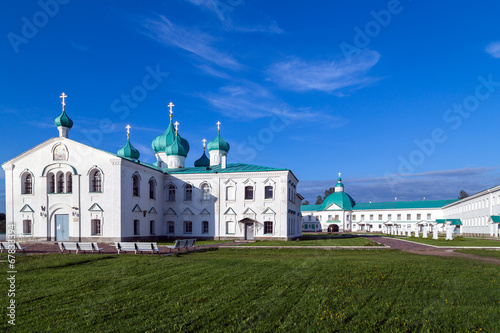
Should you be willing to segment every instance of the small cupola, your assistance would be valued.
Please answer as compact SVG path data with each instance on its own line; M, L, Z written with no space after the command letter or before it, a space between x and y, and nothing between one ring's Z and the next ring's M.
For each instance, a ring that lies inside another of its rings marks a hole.
M63 137L68 138L68 134L73 125L73 121L69 118L65 111L65 97L69 97L63 92L60 98L62 98L62 111L61 115L56 118L54 122L58 129L59 133L59 137Z
M175 121L175 134L173 143L165 148L166 160L167 168L185 168L185 159L187 156L187 150L183 144L179 135L178 134L178 127L179 123Z
M140 156L140 152L135 148L132 145L130 141L130 125L126 125L127 131L127 141L126 145L122 148L118 150L117 155L120 157L130 159L136 161L138 160Z
M201 157L197 160L194 162L194 166L197 167L206 167L210 166L210 160L207 156L205 152L206 139L204 139L202 140L203 144L203 153Z
M210 165L219 165L221 162L221 158L222 154L227 156L228 152L230 149L230 144L225 141L224 141L220 135L220 127L221 123L217 121L216 125L217 123L218 132L216 138L208 143L208 148L210 156Z
M335 192L344 192L344 185L343 185L341 177L341 173L337 174L339 175L338 182L335 186Z

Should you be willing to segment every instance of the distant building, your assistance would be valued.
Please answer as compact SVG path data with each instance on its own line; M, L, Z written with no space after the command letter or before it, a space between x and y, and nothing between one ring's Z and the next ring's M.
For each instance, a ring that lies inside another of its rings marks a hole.
M185 160L190 150L189 143L179 134L178 123L172 123L173 111L170 103L170 122L165 132L154 139L152 143L157 161L153 164L141 162L139 151L132 146L128 125L126 143L116 154L96 149L68 138L73 122L66 113L63 93L63 109L61 115L54 120L60 135L46 141L3 164L6 186L6 218L8 224L14 224L18 240L26 239L57 241L90 241L101 242L171 238L249 239L292 239L301 235L300 202L302 198L296 191L298 180L290 170L237 163L228 163L229 144L223 140L218 129L216 138L208 143L209 157L205 153L205 140L203 140L203 152L192 168L185 166Z
M440 200L402 201L371 203L356 203L351 196L344 192L344 186L339 174L338 182L335 187L335 192L326 197L321 205L301 205L302 221L302 231L310 231L318 222L321 226L321 230L325 232L379 232L392 234L421 236L434 233L434 229L443 234L449 228L453 234L474 235L481 235L499 237L500 233L500 185L483 191L461 200Z

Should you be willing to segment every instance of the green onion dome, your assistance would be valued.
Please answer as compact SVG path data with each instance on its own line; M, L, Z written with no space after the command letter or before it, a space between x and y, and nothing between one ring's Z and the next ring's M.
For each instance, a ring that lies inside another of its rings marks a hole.
M176 136L174 127L171 120L166 131L161 135L155 138L152 143L152 147L156 154L157 153L162 152L166 152L167 147L171 146L174 142ZM190 149L189 144L187 140L178 135L179 139L180 139L180 143L183 147L186 154L186 156Z
M203 155L197 160L195 161L194 166L197 167L206 167L210 166L210 161L209 159L206 155L205 151L203 151Z
M338 182L335 187L344 187L344 185L342 184L342 180L339 175Z
M183 145L181 139L179 135L176 135L172 144L167 147L166 146L165 153L168 155L174 155L187 157L187 152L188 152Z
M209 151L215 150L219 150L227 152L229 151L230 147L229 143L228 143L221 138L220 133L221 132L218 132L217 137L213 140L208 143L208 147L207 145Z
M73 122L68 116L64 110L63 110L60 116L56 117L54 122L57 127L63 127L72 128L73 124Z
M127 139L127 141L126 145L122 148L118 150L117 155L120 157L136 160L138 160L140 156L140 152L132 146L129 139Z

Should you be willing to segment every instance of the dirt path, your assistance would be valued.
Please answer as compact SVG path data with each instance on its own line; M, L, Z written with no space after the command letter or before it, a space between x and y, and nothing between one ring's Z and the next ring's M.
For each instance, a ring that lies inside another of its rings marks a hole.
M426 255L448 257L456 257L463 258L485 262L493 264L500 265L500 258L492 258L477 256L470 254L455 252L449 248L438 248L426 245L393 238L377 237L370 237L375 241L382 244L389 246L393 249L397 249L405 252L422 255Z

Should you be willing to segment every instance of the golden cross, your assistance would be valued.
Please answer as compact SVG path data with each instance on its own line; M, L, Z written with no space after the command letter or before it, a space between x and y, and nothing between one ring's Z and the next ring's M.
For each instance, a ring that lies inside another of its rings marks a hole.
M206 144L205 146L207 140L205 139L202 140L203 144L203 149L205 149L205 148Z
M177 135L178 129L179 122L177 122L177 121L173 124L175 125L176 133Z
M341 177L341 173L339 171L338 176L339 174L339 179Z
M216 124L217 124L218 130L219 132L220 130L220 126L221 124L219 120Z
M65 103L65 98L69 96L65 95L64 91L60 97L61 99L62 97L62 103L63 109L64 111Z
M131 126L129 125L126 126L127 132L127 138L129 138L130 134L130 130Z
M173 106L176 106L171 102L168 104L170 116L170 119L172 119L173 115L173 109L172 111Z

